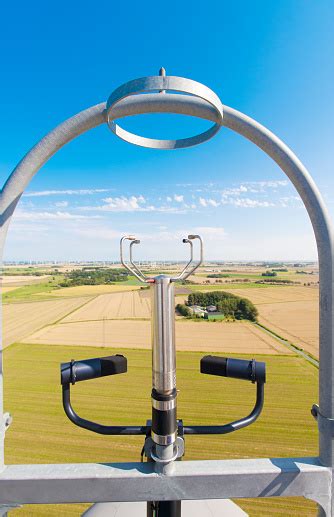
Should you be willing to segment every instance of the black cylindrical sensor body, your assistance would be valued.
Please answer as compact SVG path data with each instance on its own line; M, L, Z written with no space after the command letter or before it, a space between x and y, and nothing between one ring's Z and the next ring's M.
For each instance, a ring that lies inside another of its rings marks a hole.
M61 385L72 383L73 384L77 382L101 377L123 373L127 372L127 359L122 355L116 355L99 358L95 358L69 362L61 364Z
M205 356L201 359L200 368L201 373L204 373L212 375L216 375L250 381L254 382L265 383L266 378L265 371L265 363L253 360L236 359L209 355L210 356Z
M152 438L155 443L161 445L167 445L175 442L177 433L177 421L176 402L177 392L175 388L171 393L166 394L162 394L153 389L152 392Z

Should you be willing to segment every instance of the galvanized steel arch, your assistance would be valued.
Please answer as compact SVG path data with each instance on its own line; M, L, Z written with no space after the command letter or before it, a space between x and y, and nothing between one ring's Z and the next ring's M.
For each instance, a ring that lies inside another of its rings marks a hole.
M323 422L334 417L334 339L333 330L334 326L333 299L334 292L333 265L333 234L332 225L322 198L313 180L305 167L291 150L282 141L266 128L254 120L232 108L224 106L224 117L222 125L240 134L255 144L274 160L295 186L307 210L313 227L318 249L320 276L320 360L319 389L320 411ZM7 179L0 196L0 251L2 255L6 234L11 217L23 192L37 171L65 144L89 130L106 122L106 103L100 103L75 115L59 125L38 142L23 158ZM171 94L160 95L148 94L132 96L121 101L113 108L113 119L152 112L169 112L199 117L216 123L220 121L213 107L201 99ZM322 425L319 430L320 438L320 458L325 465L333 466L333 440L330 426Z

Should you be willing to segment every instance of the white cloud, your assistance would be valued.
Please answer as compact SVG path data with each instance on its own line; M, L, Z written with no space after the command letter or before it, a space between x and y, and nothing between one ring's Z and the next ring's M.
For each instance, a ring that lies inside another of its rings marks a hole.
M176 213L186 213L186 208L190 208L187 206L176 207L170 206L156 206L152 204L148 205L145 197L141 195L139 196L132 196L128 197L124 196L116 197L109 197L102 200L107 204L94 206L83 206L79 207L79 210L88 211L119 212L153 212Z
M221 191L221 195L224 196L234 196L239 195L248 191L248 189L246 186L242 185L241 185L238 187L228 188Z
M199 199L199 203L203 208L210 206L217 208L220 204L219 202L211 198L207 199L200 197Z
M167 201L168 202L172 202L172 198L169 196L168 195L166 199Z
M97 219L101 217L96 215L94 216L88 216L59 211L54 212L42 211L26 211L18 209L14 212L13 219L15 221L38 222L52 221L59 220L74 220L93 219Z
M52 190L36 191L32 191L24 193L23 196L28 197L39 197L57 195L89 195L97 193L101 193L110 192L110 189L76 189L72 190L71 189L67 190Z
M118 212L128 212L142 210L148 210L153 207L145 207L141 206L146 203L146 199L141 195L139 196L133 196L127 197L123 196L119 197L111 197L103 199L106 204L101 206L81 207L81 209L88 210L115 211Z
M174 200L179 203L180 203L184 201L184 197L185 196L181 195L174 194Z
M59 201L61 202L56 202L55 205L56 207L63 208L68 206L70 204L66 201Z
M285 197L281 197L279 200L279 206L284 207L282 208L291 207L301 207L303 204L301 198L298 196L287 196Z
M267 201L263 201L255 199L245 198L225 198L223 199L222 200L222 204L225 205L231 205L236 207L249 208L254 208L263 207L261 208L273 207L276 205L275 204Z
M289 185L289 181L287 180L266 180L264 181L255 181L245 182L246 187L248 192L255 193L259 193L264 192L268 189L277 189L281 187L285 187Z
M219 206L219 202L216 201L212 199L208 199L208 204L209 204L214 207L218 207Z
M269 181L262 181L254 182L254 184L257 184L261 186L261 187L270 188L275 188L283 186L284 187L288 185L289 184L288 180L273 180Z

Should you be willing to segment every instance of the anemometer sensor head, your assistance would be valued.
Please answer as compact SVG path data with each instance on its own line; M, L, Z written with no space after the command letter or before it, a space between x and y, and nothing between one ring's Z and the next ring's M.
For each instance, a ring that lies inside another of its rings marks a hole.
M106 115L108 125L112 132L125 141L143 147L167 150L195 146L212 138L220 129L223 119L223 106L218 96L208 87L194 80L175 76L166 76L165 68L161 68L158 76L150 76L132 80L118 87L110 96L107 102ZM206 108L210 106L217 121L209 129L196 135L181 139L173 140L166 140L147 138L127 131L116 123L115 119L123 117L122 106L126 107L126 113L134 115L152 113L175 113L202 118L201 105Z

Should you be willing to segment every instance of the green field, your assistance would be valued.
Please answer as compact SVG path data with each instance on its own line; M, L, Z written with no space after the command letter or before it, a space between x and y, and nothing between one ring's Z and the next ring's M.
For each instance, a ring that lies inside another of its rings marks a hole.
M56 268L52 269L48 267L34 267L30 266L28 267L12 267L10 268L6 267L2 268L1 273L2 275L7 276L18 276L27 275L36 276L42 275L53 274L57 271L54 269Z
M6 463L42 463L139 461L143 439L136 437L109 437L97 435L76 427L67 420L61 407L61 390L59 382L59 362L115 353L115 349L107 349L15 344L4 350L5 386L5 410L12 413L14 420L6 435ZM317 399L318 370L299 357L273 356L258 356L257 359L266 360L268 373L265 407L259 421L246 429L224 436L200 437L186 437L186 459L210 459L317 455L317 426L310 414L310 407ZM150 350L121 350L128 357L128 374L91 381L73 387L73 405L82 416L107 424L143 424L150 415L151 365ZM200 353L183 352L178 354L178 415L187 424L207 424L222 423L244 416L252 406L254 398L254 386L245 382L201 375L199 369ZM239 504L253 517L317 515L315 504L303 499L273 499L239 500ZM13 511L13 515L29 517L42 516L72 517L81 515L87 504L54 506L32 506ZM129 400L134 402L129 412Z
M3 303L10 303L30 301L47 300L47 293L51 293L57 287L59 283L63 278L62 276L54 276L47 280L43 280L40 282L18 287L14 290L2 294L2 299Z
M64 275L57 275L47 280L42 280L39 282L15 288L15 290L2 293L2 297L3 303L13 303L35 301L44 301L48 299L55 299L59 285L64 279ZM140 285L140 286L144 285L134 277L129 277L128 281L118 282L114 282L110 285L116 285L120 287L125 286L135 286ZM62 290L67 288L61 288Z

